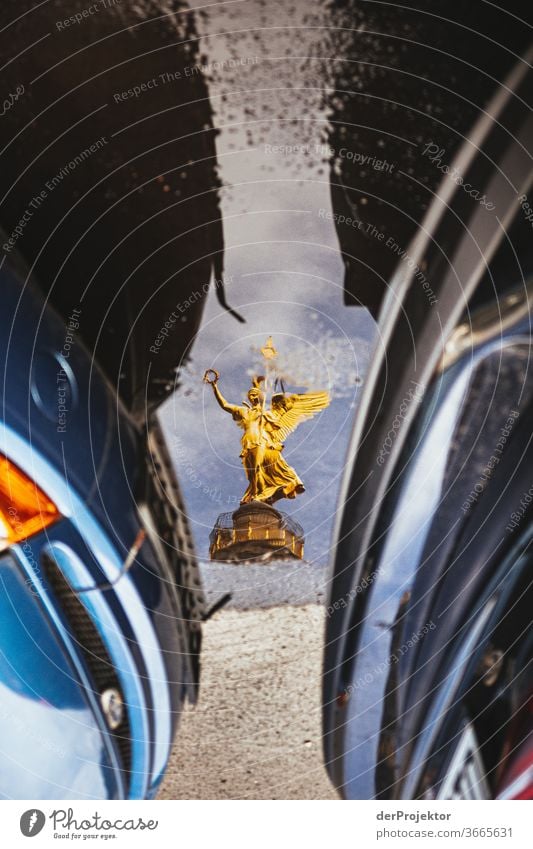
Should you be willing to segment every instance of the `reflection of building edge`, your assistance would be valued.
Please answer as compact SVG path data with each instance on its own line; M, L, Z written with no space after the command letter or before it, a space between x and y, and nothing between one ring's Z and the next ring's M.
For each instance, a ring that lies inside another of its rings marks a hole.
M265 503L254 501L240 506L235 512L220 514L210 536L210 556L212 560L237 562L276 559L302 559L304 548L303 529L294 520Z

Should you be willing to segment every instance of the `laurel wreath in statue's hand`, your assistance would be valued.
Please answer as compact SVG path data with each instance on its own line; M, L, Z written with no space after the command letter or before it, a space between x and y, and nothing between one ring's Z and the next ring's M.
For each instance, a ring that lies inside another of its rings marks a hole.
M203 381L208 384L212 385L216 384L220 376L218 372L214 369L207 369L204 374Z

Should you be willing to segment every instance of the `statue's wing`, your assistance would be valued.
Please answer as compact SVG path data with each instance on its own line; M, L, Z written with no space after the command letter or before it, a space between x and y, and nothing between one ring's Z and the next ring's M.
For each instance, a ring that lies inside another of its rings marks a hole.
M289 396L285 398L285 410L276 411L276 434L280 441L284 441L289 434L294 431L303 420L311 418L317 413L326 408L330 402L330 395L326 392L316 392L318 393L295 394Z

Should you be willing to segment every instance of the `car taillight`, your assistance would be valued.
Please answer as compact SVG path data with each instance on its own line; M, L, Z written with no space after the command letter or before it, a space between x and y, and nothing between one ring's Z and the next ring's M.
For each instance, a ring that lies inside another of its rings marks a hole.
M16 542L20 542L37 533L50 525L59 518L59 512L56 506L37 485L32 479L4 456L0 456L0 550Z

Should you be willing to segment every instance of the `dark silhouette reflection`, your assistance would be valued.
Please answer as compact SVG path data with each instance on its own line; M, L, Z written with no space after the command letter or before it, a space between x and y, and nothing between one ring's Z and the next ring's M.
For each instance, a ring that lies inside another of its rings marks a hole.
M336 61L334 92L331 98L331 194L336 226L345 268L345 302L366 305L376 316L388 281L397 263L410 261L405 251L443 175L443 169L452 164L454 153L515 60L512 53L521 53L528 40L527 28L521 21L485 2L472 2L456 5L440 0L404 2L399 6L346 0L331 3L332 22L339 44L335 55L349 58ZM529 3L518 1L506 5L506 11L527 18ZM431 298L431 281L423 281L424 269L418 270L422 293ZM494 41L494 32L501 33L501 44ZM491 202L479 191L480 202Z
M0 223L12 241L4 244L3 253L20 251L55 306L67 320L74 309L78 332L136 415L142 417L145 407L162 401L173 388L175 372L197 328L212 274L222 301L223 231L219 206L215 135L206 81L202 72L193 14L180 3L169 4L100 2L90 7L82 0L35 5L27 0L7 0L0 10L0 41L3 57L2 100L11 96L1 120Z

